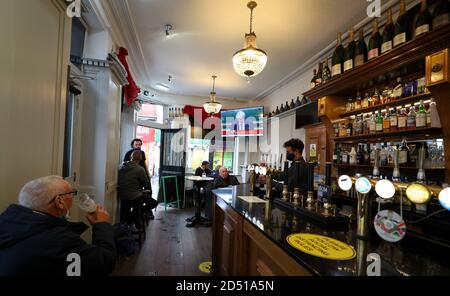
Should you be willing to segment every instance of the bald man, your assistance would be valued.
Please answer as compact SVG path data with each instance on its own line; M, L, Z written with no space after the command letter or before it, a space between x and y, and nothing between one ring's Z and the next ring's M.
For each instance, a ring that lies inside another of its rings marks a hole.
M93 225L92 234L92 245L88 245L80 236L89 227L83 223L71 223L67 221L76 191L72 188L70 184L58 176L48 176L28 182L20 191L17 205L11 205L5 212L0 215L0 275L51 275L66 276L69 265L73 259L68 258L69 253L79 255L81 266L81 275L107 275L114 269L116 257L112 225L108 223L109 215L102 206L97 206L96 212L87 215L88 221Z
M213 189L222 188L232 186L241 185L235 176L230 176L229 173L228 169L225 167L221 167L219 170L219 177L214 181L213 185Z

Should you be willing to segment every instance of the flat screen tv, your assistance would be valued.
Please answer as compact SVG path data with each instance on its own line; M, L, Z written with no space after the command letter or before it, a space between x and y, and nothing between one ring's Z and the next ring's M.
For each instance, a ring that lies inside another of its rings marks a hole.
M263 136L263 132L264 130L263 125L264 107L255 107L251 108L233 110L221 111L222 137L251 136Z
M296 129L299 129L307 125L316 124L314 123L319 123L320 121L318 114L318 101L313 101L315 102L311 102L296 110Z

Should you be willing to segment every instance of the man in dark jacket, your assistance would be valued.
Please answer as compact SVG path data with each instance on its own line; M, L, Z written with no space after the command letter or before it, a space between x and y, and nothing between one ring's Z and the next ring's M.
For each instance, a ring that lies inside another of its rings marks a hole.
M152 190L150 181L147 177L144 169L140 165L143 156L140 150L132 151L131 157L131 161L125 163L119 168L118 185L118 191L119 197L122 202L121 209L126 210L127 206L135 206L139 203L145 204L151 218L155 218L151 211L159 205L156 200L152 198ZM124 212L122 210L121 216L122 217L124 216Z
M65 218L69 213L75 191L68 182L57 176L50 176L31 181L24 186L19 195L19 205L11 205L5 212L0 215L0 276L27 275L42 275L61 276L72 275L78 269L72 265L78 259L73 259L73 254L80 259L80 276L93 275L107 275L114 269L116 257L112 225L108 223L109 215L102 206L98 206L95 213L86 215L88 220L93 226L92 233L92 245L87 244L80 236L88 227L83 223L70 223Z
M210 163L207 161L203 161L201 166L197 168L195 172L195 176L199 176L202 177L204 173L206 176L210 176L212 173L209 166L210 166Z
M126 152L126 153L123 160L124 163L131 161L131 154L135 151L141 151L142 155L142 157L140 161L139 160L139 165L144 168L147 178L151 179L150 178L150 176L147 165L146 164L146 157L145 152L141 150L142 146L143 143L141 139L135 138L131 143L131 147L132 149Z
M222 166L219 170L219 176L214 182L212 186L213 187L212 189L224 188L225 187L241 185L235 176L230 176L227 168Z

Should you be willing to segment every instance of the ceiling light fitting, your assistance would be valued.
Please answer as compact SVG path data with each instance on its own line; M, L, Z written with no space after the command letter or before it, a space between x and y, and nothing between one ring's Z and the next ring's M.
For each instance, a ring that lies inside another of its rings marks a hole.
M266 52L262 50L257 48L256 39L256 35L253 31L253 10L257 7L257 3L254 1L250 1L247 5L251 12L250 17L250 30L249 34L245 34L245 44L244 48L235 53L233 57L233 65L236 72L241 76L249 78L256 76L261 73L264 69L267 63L268 58Z
M165 32L167 37L171 35L172 35L173 31L173 26L170 24L166 24L165 27Z
M204 111L212 115L215 114L219 113L221 111L222 105L218 102L216 102L216 97L217 95L215 91L215 81L217 77L216 75L212 76L213 80L213 86L212 91L210 94L210 101L204 104Z

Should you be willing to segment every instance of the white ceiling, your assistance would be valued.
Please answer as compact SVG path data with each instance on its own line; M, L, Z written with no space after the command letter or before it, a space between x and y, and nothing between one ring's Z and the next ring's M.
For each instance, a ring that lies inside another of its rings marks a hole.
M258 6L254 12L254 30L258 38L258 47L266 51L269 58L267 66L262 74L252 79L250 83L235 73L232 64L232 54L243 47L244 35L249 29L249 11L246 0L128 0L129 9L145 60L148 76L142 82L145 86L154 88L159 82L171 86L170 93L197 96L208 96L212 83L211 74L218 75L216 91L219 97L246 99L253 99L276 84L333 41L338 31L345 31L350 26L355 25L366 17L366 8L369 3L365 0L258 0ZM168 23L172 24L175 32L173 36L166 38L163 26ZM168 84L168 75L173 75L173 84Z

